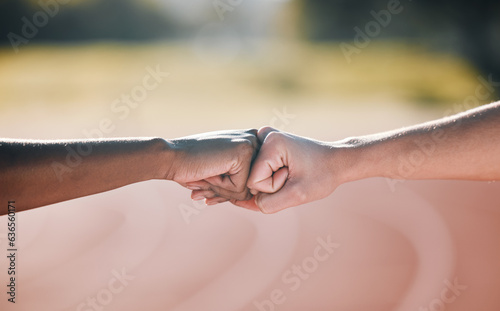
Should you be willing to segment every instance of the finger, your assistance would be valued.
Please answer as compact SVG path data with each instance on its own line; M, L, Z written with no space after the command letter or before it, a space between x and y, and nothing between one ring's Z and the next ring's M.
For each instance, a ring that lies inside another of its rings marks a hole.
M254 194L258 191L269 193L275 192L282 187L288 176L288 169L281 169L287 166L288 162L288 158L286 148L283 147L283 143L279 137L281 134L277 133L272 135L268 135L261 148L261 149L254 162L247 182L247 186ZM273 176L276 172L277 176Z
M210 189L212 185L204 180L198 180L200 181L188 182L182 185L190 190L196 191L197 190L210 190Z
M257 133L257 136L260 142L264 142L265 139L269 133L274 132L278 132L278 130L268 126L264 126L259 129Z
M232 180L233 176L232 176L225 174L220 174L222 175L213 176L205 179L205 181L211 185L216 187L225 189L233 192L237 191L238 186L235 181Z
M198 201L203 199L210 198L218 197L218 195L214 192L210 190L194 190L196 191L192 191L191 196L192 200Z
M274 193L280 190L288 179L288 167L282 167L275 172L274 172L272 176L260 181L254 182L251 187L250 192L255 195L259 192L270 193Z
M259 130L253 129L251 129L245 132L251 135L251 136L247 138L251 141L254 148L254 156L252 157L252 161L254 159L256 154L258 153L260 146L260 142L257 135L258 131Z
M257 129L231 129L229 130L221 130L208 132L200 133L193 134L181 137L179 138L182 139L198 138L213 137L215 136L220 137L240 137L244 136L243 133L249 134L255 136L257 135Z
M217 134L217 136L222 137L227 136L236 137L243 138L241 137L248 138L252 136L256 138L257 138L257 134L258 130L256 129L244 129L246 130L240 129L242 130L229 130L210 132L204 134L209 135ZM244 135L244 134L248 134L249 135Z
M308 202L307 195L298 184L293 184L292 182L288 182L281 190L275 193L270 194L266 193L260 193L256 195L255 200L256 204L262 212L268 214L275 213L284 209L295 206L303 204Z
M232 142L235 146L229 150L232 154L232 159L227 168L227 171L219 172L222 174L219 174L205 178L206 181L214 186L236 192L243 192L246 188L246 184L250 169L251 164L256 152L257 139L253 135L251 139L234 139Z
M184 186L188 189L194 191L202 191L200 190L211 191L219 196L224 197L231 199L244 199L248 196L247 193L247 188L242 191L232 191L215 185L207 181L208 180L214 181L212 178L207 178L209 179L191 182L187 182Z
M251 196L247 188L240 192L231 191L220 187L215 186L209 183L204 180L201 181L189 182L188 185L192 185L193 190L193 194L198 194L202 193L208 195L205 197L210 198L216 196L223 197L228 199L243 200L248 200ZM201 199L198 195L196 200L202 200Z
M242 201L235 200L231 200L231 203L237 206L242 207L249 210L256 211L260 212L261 211L255 202L255 197L252 197L250 200Z
M219 197L215 197L213 198L209 198L205 199L205 204L208 205L213 205L229 201L230 200L225 198Z
M256 136L252 136L249 143L246 141L238 146L239 159L237 163L228 171L229 176L228 180L235 186L235 189L228 188L229 190L238 191L242 191L246 189L247 180L249 176L251 166L258 152L259 144Z
M256 137L257 137L258 130L256 129L247 129L249 130L245 130L244 132L252 135Z

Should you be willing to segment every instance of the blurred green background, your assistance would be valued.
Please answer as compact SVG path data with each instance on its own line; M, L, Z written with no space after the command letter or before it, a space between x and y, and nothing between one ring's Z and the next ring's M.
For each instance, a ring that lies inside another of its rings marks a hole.
M171 137L195 132L228 128L256 127L270 123L276 127L331 139L404 125L457 112L496 100L500 89L493 81L500 81L500 3L496 1L409 1L231 0L37 0L0 0L0 117L2 136L48 138L98 136L147 135ZM152 88L144 91L143 81L149 73L148 68L170 74ZM321 134L319 129L331 129L335 134ZM133 98L128 104L123 96Z

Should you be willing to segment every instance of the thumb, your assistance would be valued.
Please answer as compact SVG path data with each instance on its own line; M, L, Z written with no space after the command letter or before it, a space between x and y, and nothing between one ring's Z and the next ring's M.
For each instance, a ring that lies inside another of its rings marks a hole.
M305 194L299 185L289 180L285 184L280 190L274 193L258 193L255 197L255 203L263 213L268 214L272 214L287 208L299 205L305 202L307 198Z
M257 135L258 138L261 143L264 142L265 138L272 132L280 132L276 129L268 126L263 126L265 127L262 127L258 130Z
M264 179L260 180L256 180L252 179L249 187L251 193L255 195L259 192L268 193L274 193L281 189L286 182L288 178L288 167L285 166L280 168L276 171L271 173L271 176L269 176Z
M262 128L259 132L259 139L261 139L260 135L267 135L252 166L247 182L247 186L251 191L252 194L257 194L258 192L273 193L282 188L288 178L289 173L288 164L288 159L289 157L286 143L280 133L273 132L271 128L266 129L267 128Z

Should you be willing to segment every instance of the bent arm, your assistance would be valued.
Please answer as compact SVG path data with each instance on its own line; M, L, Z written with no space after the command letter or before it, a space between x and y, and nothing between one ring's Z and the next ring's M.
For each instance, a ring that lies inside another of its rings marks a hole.
M456 179L479 180L500 180L500 101L474 109L449 117L394 131L344 140L333 144L346 150L349 166L345 181L349 181L372 177L385 177L395 179Z
M47 141L11 140L0 140L0 215L7 214L7 200L16 200L16 210L20 211L84 196L102 192L145 180L165 178L169 169L168 164L172 163L173 154L169 145L165 140L158 138L130 138L128 139Z

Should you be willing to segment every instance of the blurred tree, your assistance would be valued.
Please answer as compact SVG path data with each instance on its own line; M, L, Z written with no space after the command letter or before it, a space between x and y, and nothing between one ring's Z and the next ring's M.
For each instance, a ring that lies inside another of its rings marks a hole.
M390 22L377 37L405 39L423 43L434 49L444 49L462 54L486 76L492 75L493 81L500 81L500 1L496 0L400 0L368 0L363 2L348 0L296 0L295 4L299 7L306 37L312 40L352 40L355 34L353 28L357 26L361 28L374 19L372 11L379 12L387 9L389 3L398 2L403 8L401 13L391 16ZM165 15L165 8L159 8L159 1L119 0L88 0L59 5L58 12L42 27L38 27L37 34L28 41L70 41L104 39L119 40L144 40L162 38L170 38L192 33L194 25L181 25ZM42 4L59 3L54 0L0 0L0 43L9 44L12 37L9 33L22 36L22 29L27 20L31 22L36 14L45 13ZM497 93L500 94L500 87L496 86Z
M53 17L41 6L37 3L32 3L28 1L14 0L2 0L0 4L0 42L11 43L8 36L9 32L23 37L22 28L25 23L24 18L33 23L33 17L41 12L49 17L47 21L43 26L39 26L37 34L29 41L71 41L101 39L124 40L138 40L153 39L168 36L174 36L178 29L159 11L138 1L130 0L85 1L75 4L59 4L55 1L40 1L56 12ZM57 11L53 5L57 4Z
M460 52L468 59L485 75L493 75L494 81L500 81L500 2L495 0L478 0L474 1L466 0L442 0L438 1L428 0L419 0L418 2L425 11L430 10L435 10L443 19L447 19L452 25L456 27L458 35L458 47ZM497 94L500 94L500 87L496 86Z
M500 1L494 0L429 0L407 1L399 1L403 9L401 13L392 17L389 25L382 30L378 38L394 38L416 40L423 43L427 43L429 47L457 52L469 60L483 74L487 76L492 75L493 81L500 81ZM352 40L355 34L353 28L357 26L361 28L368 22L374 19L371 14L372 10L376 12L386 9L389 3L396 0L371 0L362 2L345 0L328 1L320 0L301 0L304 11L306 36L313 40ZM500 95L500 87L496 85L496 92Z

